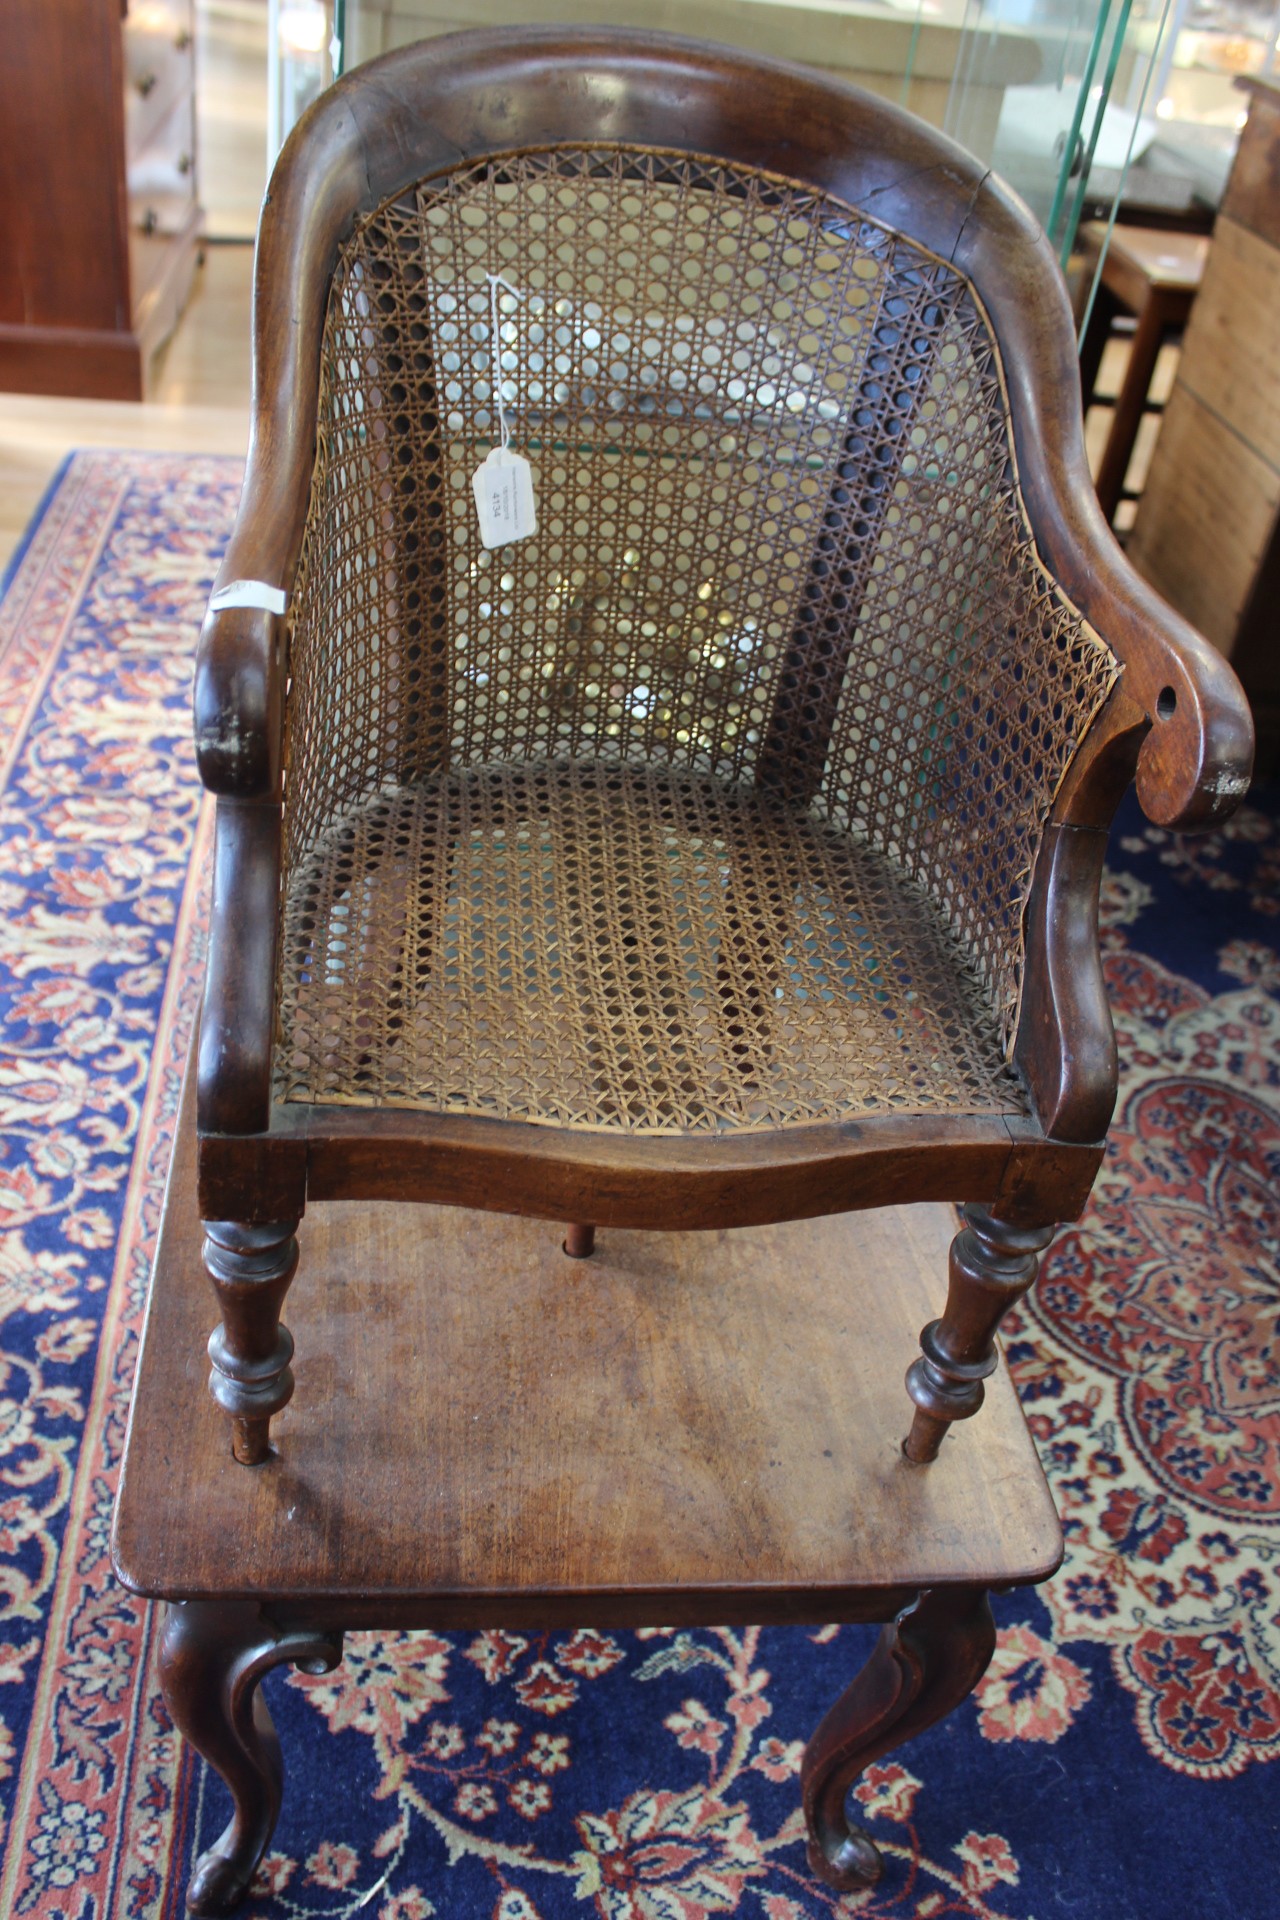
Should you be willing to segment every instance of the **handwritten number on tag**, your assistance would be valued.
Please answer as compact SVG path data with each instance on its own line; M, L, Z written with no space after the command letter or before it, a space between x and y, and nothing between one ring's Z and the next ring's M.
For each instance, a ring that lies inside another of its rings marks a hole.
M522 456L500 446L493 449L474 474L472 483L482 543L486 549L494 549L526 539L537 531L532 474L529 462Z

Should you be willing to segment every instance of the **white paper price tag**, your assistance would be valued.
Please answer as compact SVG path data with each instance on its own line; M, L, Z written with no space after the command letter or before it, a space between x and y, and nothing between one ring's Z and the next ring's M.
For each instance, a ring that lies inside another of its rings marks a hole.
M213 594L209 603L209 611L218 612L226 609L243 608L266 611L278 615L283 615L287 605L287 596L283 590L257 580L236 580L219 589Z
M500 446L493 449L473 477L473 488L482 542L486 549L495 549L527 538L537 532L532 472L528 461L522 456Z

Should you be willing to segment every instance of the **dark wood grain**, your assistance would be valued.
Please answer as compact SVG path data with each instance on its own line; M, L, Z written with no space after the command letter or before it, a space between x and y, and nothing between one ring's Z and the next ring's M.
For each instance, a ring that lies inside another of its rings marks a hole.
M283 1105L272 1109L272 1133L242 1138L203 1134L200 1147L199 1202L204 1217L264 1222L302 1212L301 1200L416 1200L522 1214L558 1222L592 1215L596 1224L657 1230L758 1225L869 1206L970 1196L1003 1204L1012 1184L1027 1187L1029 1162L1041 1160L1044 1178L1039 1212L1057 1195L1062 1221L1078 1217L1098 1162L1097 1146L1046 1142L1039 1121L1014 1116L876 1115L845 1123L720 1137L677 1135L642 1137L559 1129L471 1116L437 1116L413 1111Z
M47 0L11 0L5 11L0 154L0 218L5 270L0 279L0 321L12 326L68 327L99 332L116 332L127 318L127 231L124 201L110 168L92 151L95 140L104 142L108 153L124 147L124 92L119 8L108 4L47 4ZM51 122L72 145L61 167L46 168L34 163L40 154L49 154Z
M715 1137L683 1135L641 1137L559 1129L466 1116L430 1116L403 1110L377 1115L377 1139L364 1112L334 1108L290 1109L308 1145L308 1193L314 1198L411 1198L529 1214L552 1220L592 1217L597 1225L667 1228L755 1225L869 1205L954 1197L956 1191L995 1195L1007 1164L1017 1121L999 1116L874 1116L847 1124Z

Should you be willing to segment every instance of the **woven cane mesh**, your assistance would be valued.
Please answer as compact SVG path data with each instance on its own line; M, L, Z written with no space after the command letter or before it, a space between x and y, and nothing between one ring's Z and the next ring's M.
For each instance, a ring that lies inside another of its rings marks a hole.
M1039 564L1017 493L997 351L969 284L946 264L850 209L792 183L726 164L644 151L590 147L495 158L428 180L363 223L340 256L329 304L314 487L293 605L276 1073L280 1099L413 1107L584 1127L670 1132L788 1125L881 1112L1023 1111L1026 1097L1006 1060L1020 986L1023 910L1038 838L1058 781L1118 669ZM537 534L488 553L479 541L471 476L498 439L490 274L504 276L497 304L503 406L513 448L532 463Z

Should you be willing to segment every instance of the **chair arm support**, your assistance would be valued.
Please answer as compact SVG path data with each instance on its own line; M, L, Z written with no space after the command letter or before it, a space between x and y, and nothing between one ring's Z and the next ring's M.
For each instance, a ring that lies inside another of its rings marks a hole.
M1150 820L1183 831L1215 826L1230 814L1249 786L1253 752L1253 720L1240 684L1227 662L1140 577L1125 558L1099 507L1084 449L1077 354L1071 312L1048 238L1021 201L991 175L978 192L953 258L980 287L1000 346L1009 398L1020 484L1041 560L1123 665L1123 689L1149 726L1139 754L1136 779L1139 798Z
M201 1134L248 1134L265 1131L269 1122L281 858L282 813L279 804L248 802L222 797L217 804L212 908L207 967L198 1050L198 1123Z
M197 762L205 788L235 801L280 799L287 658L286 616L252 606L228 606L214 612L211 600L198 642L193 701ZM255 297L255 402L245 478L235 524L214 584L214 594L236 582L255 582L289 595L298 565L310 492L317 415L318 357L310 368L263 345L259 331L265 294L261 240Z
M280 791L284 696L284 619L255 608L230 608L206 613L198 645L194 685L193 710L197 763L204 786L218 795L241 800L276 799ZM224 563L217 580L246 577Z
M1238 679L1225 659L1142 579L1125 558L1103 518L1084 461L1067 489L1046 498L1044 484L1028 497L1041 554L1071 599L1125 667L1121 684L1129 701L1141 710L1149 729L1138 754L1135 785L1144 811L1154 824L1182 831L1211 829L1231 814L1249 788L1255 743L1252 716Z
M1108 837L1106 829L1058 823L1045 829L1026 915L1026 961L1014 1056L1031 1093L1038 1120L1051 1139L1088 1144L1104 1139L1114 1107L1118 1081L1118 1060L1098 938L1098 898Z

